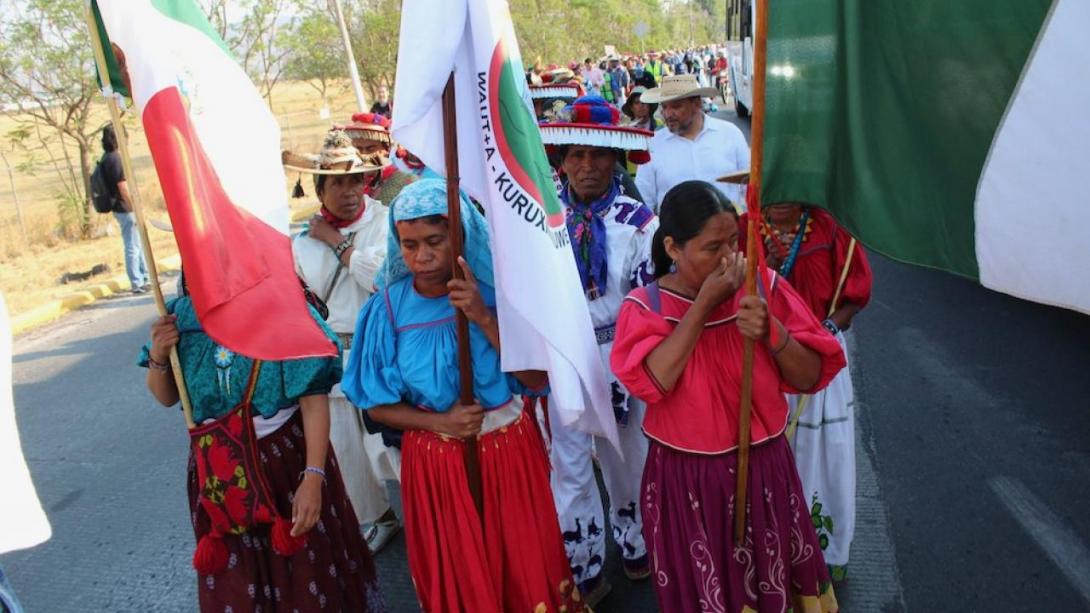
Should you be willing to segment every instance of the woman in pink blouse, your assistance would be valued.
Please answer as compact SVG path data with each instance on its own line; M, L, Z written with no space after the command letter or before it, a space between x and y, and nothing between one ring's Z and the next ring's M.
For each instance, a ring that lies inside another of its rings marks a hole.
M648 404L643 428L651 443L642 483L641 505L659 606L666 611L836 612L837 605L792 455L783 433L789 416L784 393L814 392L825 386L846 362L839 343L819 323L796 292L783 279L773 276L766 298L743 295L744 263L738 248L739 227L733 207L714 186L699 180L678 184L665 196L652 250L657 282L629 293L621 309L610 363L621 383ZM743 338L756 340L746 533L743 543L733 543L734 503Z

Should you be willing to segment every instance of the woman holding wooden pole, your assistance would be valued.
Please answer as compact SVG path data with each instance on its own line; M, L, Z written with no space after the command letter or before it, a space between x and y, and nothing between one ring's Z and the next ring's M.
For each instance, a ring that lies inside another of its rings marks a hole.
M621 309L611 360L613 371L630 392L648 403L643 429L651 440L641 491L644 528L659 605L663 611L695 612L708 610L782 612L791 609L812 613L838 610L791 452L783 434L788 421L784 391L819 390L845 365L838 342L825 331L795 291L783 279L773 278L763 298L743 291L746 259L738 252L739 226L733 207L717 189L705 182L688 180L666 194L652 248L656 282L630 293ZM743 405L745 344L753 348L749 387L750 407ZM748 502L741 502L734 492L738 483L745 484ZM753 435L744 468L741 443ZM744 535L737 539L732 528L740 516ZM742 429L743 411L749 409L749 432Z
M532 392L545 393L546 373L529 371L507 374L500 369L500 346L487 223L466 198L459 198L460 225L448 214L448 187L442 179L424 179L406 186L391 204L387 259L377 293L360 314L342 388L354 405L366 409L373 420L403 431L402 478L405 525L410 571L424 611L582 611L582 602L571 576L549 488L549 466L540 437L523 409L521 396ZM450 234L464 238L465 258L455 258ZM466 342L459 342L456 318L463 313L467 321ZM460 347L467 347L472 359L459 359ZM464 277L454 277L455 265Z

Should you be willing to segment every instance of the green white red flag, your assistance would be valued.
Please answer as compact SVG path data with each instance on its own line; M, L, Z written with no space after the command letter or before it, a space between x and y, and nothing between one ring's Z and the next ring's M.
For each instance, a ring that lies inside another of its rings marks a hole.
M941 269L974 279L986 287L1026 299L1090 313L1090 242L1087 238L1086 178L1090 175L1090 45L1084 31L1090 22L1090 3L1083 0L778 0L770 2L766 130L762 202L803 201L825 206L870 248L902 261Z
M606 380L589 313L572 255L563 211L536 122L507 2L500 0L407 0L403 1L393 126L394 138L438 173L446 175L441 98L450 73L454 71L457 103L458 155L462 190L484 205L491 232L504 370L548 369L552 398L563 423L616 441L616 426Z
M187 286L205 333L225 347L252 358L276 360L335 354L335 348L311 317L294 270L289 234L289 213L285 177L280 159L280 131L275 117L194 0L98 0L93 4L108 53L108 73L127 89L141 118L180 252Z

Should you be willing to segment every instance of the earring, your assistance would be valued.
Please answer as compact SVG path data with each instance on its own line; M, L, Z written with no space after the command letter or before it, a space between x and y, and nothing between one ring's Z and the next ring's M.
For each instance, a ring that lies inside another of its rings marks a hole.
M677 264L676 260L672 260L672 262L669 269L671 273L676 273L677 271Z

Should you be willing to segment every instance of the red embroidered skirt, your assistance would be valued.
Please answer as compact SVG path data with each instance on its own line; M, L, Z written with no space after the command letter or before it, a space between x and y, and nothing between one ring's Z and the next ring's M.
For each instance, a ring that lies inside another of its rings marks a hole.
M410 571L424 612L493 612L584 611L584 607L568 566L549 483L549 467L541 439L524 413L514 423L482 436L479 441L484 509L483 528L469 492L463 457L463 442L423 431L405 432L402 448L402 490Z
M326 468L327 479L322 491L322 509L319 521L308 534L306 547L292 557L279 556L271 548L268 525L251 528L246 534L225 536L224 541L230 553L227 570L215 575L198 575L198 594L201 611L262 611L266 613L301 611L383 611L384 605L378 587L372 558L360 532L356 517L346 494L337 462L330 447ZM291 497L298 485L300 472L306 467L305 443L300 414L296 414L273 433L258 440L259 455L278 511L285 517L291 517ZM191 515L197 540L209 531L208 516L199 508L196 469L190 457L188 487Z

